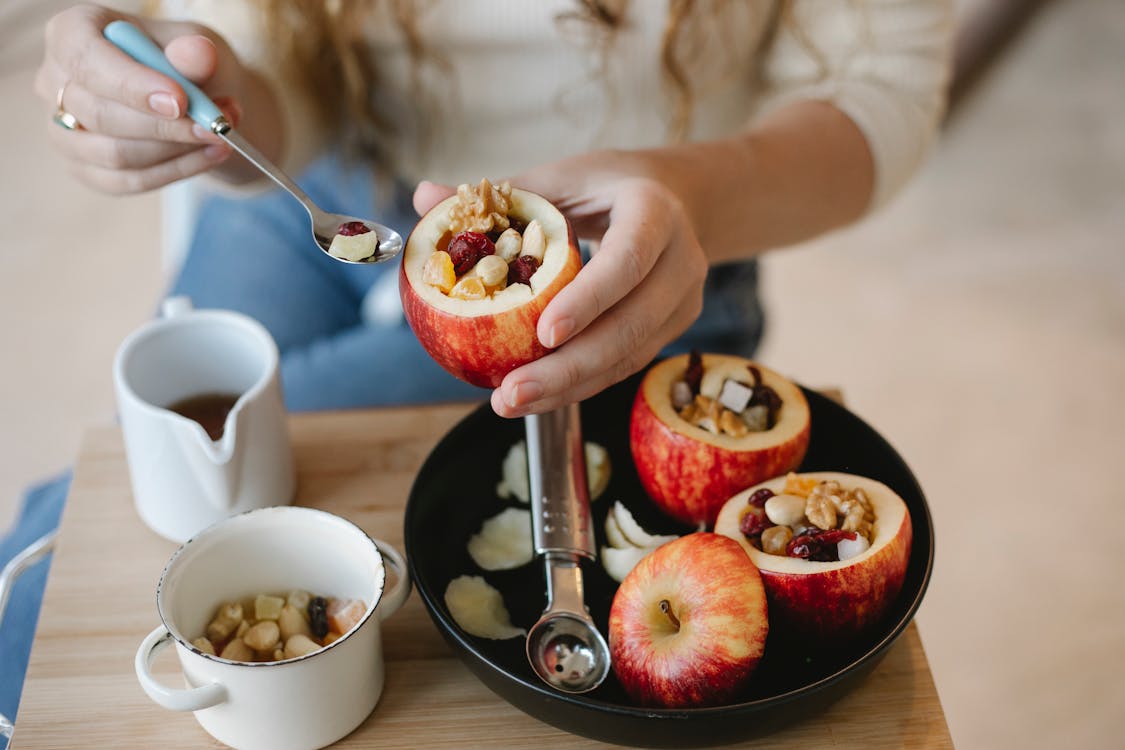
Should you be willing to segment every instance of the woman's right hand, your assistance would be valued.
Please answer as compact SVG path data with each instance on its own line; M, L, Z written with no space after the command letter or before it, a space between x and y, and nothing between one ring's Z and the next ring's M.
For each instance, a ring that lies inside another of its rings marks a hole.
M136 18L98 6L86 5L69 8L50 19L46 28L46 55L36 77L35 90L54 110L61 91L60 106L72 115L81 127L71 131L49 120L50 143L68 160L73 175L93 188L115 194L144 192L211 169L225 162L232 154L230 147L186 116L187 98L181 87L168 77L133 60L101 35L110 21L124 19L136 25L162 47L173 65L208 94L235 125L240 117L243 91L249 76L225 41L211 30L197 24Z

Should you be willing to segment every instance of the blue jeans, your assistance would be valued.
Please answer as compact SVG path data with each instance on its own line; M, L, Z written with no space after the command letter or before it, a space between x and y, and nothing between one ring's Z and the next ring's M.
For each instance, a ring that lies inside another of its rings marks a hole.
M11 720L15 718L29 656L32 638L37 620L50 562L43 560L25 570L13 587L0 629L0 713ZM57 528L70 484L69 473L28 490L15 524L10 532L0 540L0 566L4 565L12 558L39 538Z
M191 296L195 307L238 310L260 321L276 339L281 355L281 378L287 406L292 411L346 408L486 398L487 391L456 380L432 361L399 315L364 315L382 286L396 300L397 263L362 266L343 264L325 256L314 246L306 214L287 194L276 191L249 198L213 197L201 207L198 228L172 293ZM703 313L693 326L663 353L668 354L694 349L751 356L760 338L763 318L757 297L757 265L753 261L714 267L706 284ZM322 208L335 212L377 219L407 236L415 220L407 186L398 187L388 196L377 196L370 168L346 169L338 157L326 157L312 166L298 182ZM0 639L0 712L13 719L48 566L41 564L24 576L10 603ZM0 564L57 524L69 482L68 477L32 490L27 497L19 524L0 544Z

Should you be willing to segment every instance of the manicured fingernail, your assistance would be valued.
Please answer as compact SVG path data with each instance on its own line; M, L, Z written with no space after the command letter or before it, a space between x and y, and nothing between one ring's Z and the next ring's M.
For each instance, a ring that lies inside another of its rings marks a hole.
M151 110L164 117L171 119L175 119L181 116L180 108L174 97L166 93L154 93L148 99L148 104Z
M549 331L548 341L546 345L551 348L555 348L567 340L573 332L575 327L574 321L570 319L562 319L554 324Z
M192 132L194 136L202 140L211 140L211 131L199 124L192 124Z
M225 144L219 143L221 144L213 144L204 148L204 155L209 159L217 159L227 154L229 150Z
M533 381L526 381L518 384L509 391L506 400L509 407L514 409L528 404L542 397L544 390L540 383Z

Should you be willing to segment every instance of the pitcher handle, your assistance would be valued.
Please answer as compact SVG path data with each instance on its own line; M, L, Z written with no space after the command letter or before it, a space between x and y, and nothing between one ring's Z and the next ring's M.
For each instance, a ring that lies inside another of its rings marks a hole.
M142 688L153 701L165 708L175 711L196 711L215 706L227 700L227 693L224 686L214 682L198 687L186 689L169 688L156 680L151 671L151 663L158 653L172 643L173 637L166 627L162 625L155 628L142 642L135 656L135 671Z
M396 574L396 584L389 592L385 590L376 607L376 614L381 622L385 620L396 612L406 601L411 591L411 582L407 566L404 557L391 545L381 540L373 539L382 556Z

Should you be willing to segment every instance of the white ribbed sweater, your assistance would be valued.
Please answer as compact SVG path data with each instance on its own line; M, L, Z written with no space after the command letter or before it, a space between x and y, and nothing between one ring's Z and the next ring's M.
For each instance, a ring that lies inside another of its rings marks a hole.
M450 184L511 175L540 163L595 148L643 148L667 143L671 100L662 80L659 53L667 0L632 0L626 22L603 60L588 37L559 23L557 16L576 7L575 0L437 0L420 16L420 30L427 44L449 61L451 74L440 74L423 67L424 90L441 105L421 109L433 132L425 145L408 137L394 145L400 171L405 180L429 179ZM829 100L853 120L868 140L877 171L872 207L893 196L922 161L942 114L952 26L949 0L794 0L796 35L786 27L757 70L754 57L772 1L747 0L706 19L689 37L701 44L689 67L695 102L689 141L723 137L750 126L756 117L788 100ZM164 15L194 18L223 34L244 60L270 77L283 95L287 137L287 166L295 169L328 145L312 125L310 112L278 76L253 3L242 0L173 0L164 3ZM417 96L410 79L412 67L395 25L380 10L369 28L387 84L377 95L407 133L419 131L407 101Z

